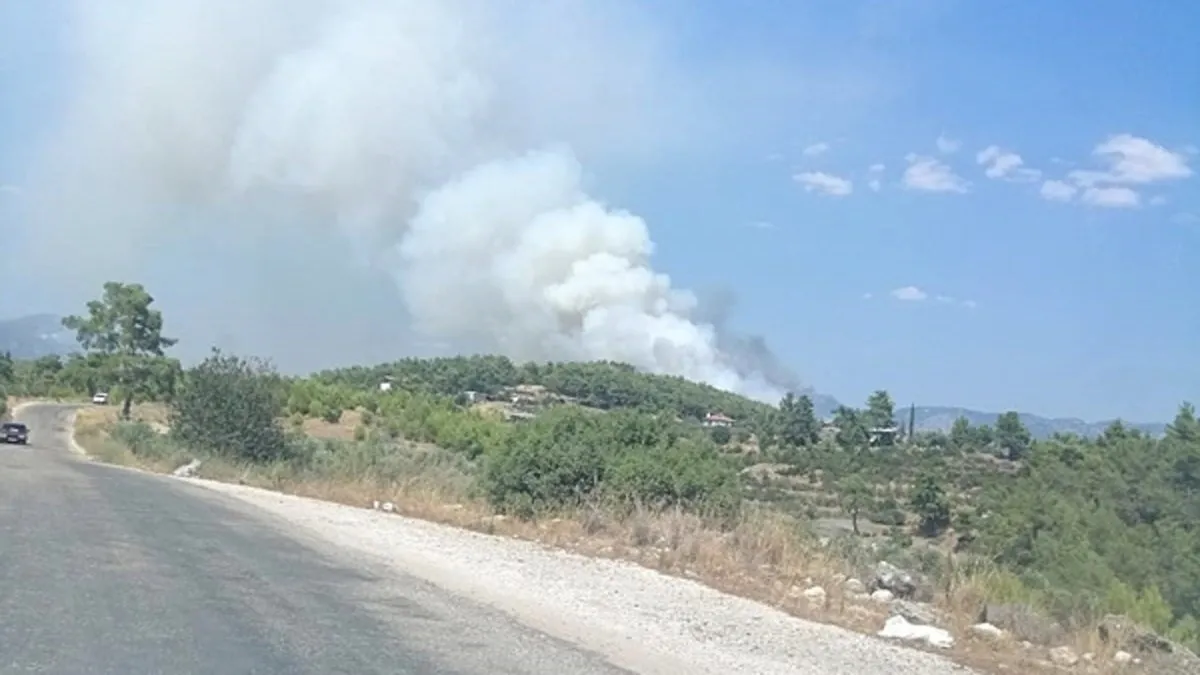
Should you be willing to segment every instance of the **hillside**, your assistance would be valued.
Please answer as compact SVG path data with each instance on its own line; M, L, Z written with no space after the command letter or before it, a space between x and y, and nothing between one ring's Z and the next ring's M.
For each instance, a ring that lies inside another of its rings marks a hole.
M0 321L0 353L7 351L16 359L31 359L50 354L65 355L76 348L73 335L61 328L61 317L51 314L37 314ZM521 384L540 384L543 377L548 377L552 369L541 372L527 370L519 374L511 363L507 366L495 365L491 375L444 374L435 380L437 393L452 395L465 390L488 391L497 387ZM1000 414L952 406L917 406L915 418L917 431L948 431L956 418L964 417L973 425L994 425ZM1021 411L1021 420L1034 438L1047 439L1058 433L1070 433L1087 437L1097 437L1112 421L1090 422L1074 418L1049 418ZM413 365L430 362L410 359L368 368L353 368L344 372L338 371L337 379L350 378L362 384L377 384L383 378L415 368L421 371L414 375L400 375L425 380L425 370L434 367ZM758 405L707 387L697 386L696 402L731 415L759 409ZM843 402L809 388L796 393L811 396L816 414L823 419L831 419ZM572 395L596 396L596 391L583 392L580 386L570 384L571 373L591 372L595 369L588 365L580 370L564 365L552 381L562 383L563 392ZM1166 423L1135 423L1126 425L1154 436L1164 434ZM331 371L321 377L335 377ZM617 386L610 382L600 388ZM493 357L468 357L488 359Z
M60 316L49 314L35 314L12 319L0 320L0 353L8 352L16 359L31 359L54 354L63 355L75 349L76 345L74 335L62 328Z
M555 392L601 408L626 406L660 408L668 405L685 417L702 418L706 412L721 412L738 419L760 415L771 407L711 387L676 378L636 375L630 367L618 364L528 364L517 366L504 357L473 356L429 360L411 359L370 367L358 367L320 373L317 378L325 381L350 383L360 386L372 386L389 379L402 386L415 386L433 393L452 396L469 390L491 395L501 388L522 385L543 385ZM948 406L918 406L914 412L917 431L948 431L958 417L965 417L973 426L994 425L1001 414ZM1070 418L1048 418L1021 412L1019 418L1035 439L1047 439L1058 433L1071 433L1086 437L1095 437L1103 433L1112 421L1092 422ZM810 390L796 393L811 396L816 416L830 421L842 403L833 397ZM1164 433L1167 425L1160 423L1126 424L1155 437ZM905 409L897 417L904 417Z

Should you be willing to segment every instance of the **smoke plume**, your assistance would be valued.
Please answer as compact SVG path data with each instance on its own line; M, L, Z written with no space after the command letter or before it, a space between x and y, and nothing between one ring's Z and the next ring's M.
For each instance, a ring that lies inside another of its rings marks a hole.
M208 310L193 313L194 328L242 339L266 323L288 326L290 354L312 359L338 331L372 336L338 345L420 338L525 359L612 359L768 399L778 395L778 382L762 366L769 352L742 359L723 328L700 319L695 296L652 268L653 243L643 220L589 195L584 164L619 166L674 150L704 127L700 91L670 62L668 45L640 13L616 0L537 3L508 0L147 0L111 4L77 0L70 39L75 79L69 107L39 169L32 221L41 254L62 260L94 289L102 279L139 268L176 281L159 295L170 318L170 302ZM353 299L371 295L371 313L395 315L367 321ZM379 282L386 278L403 304L389 309Z

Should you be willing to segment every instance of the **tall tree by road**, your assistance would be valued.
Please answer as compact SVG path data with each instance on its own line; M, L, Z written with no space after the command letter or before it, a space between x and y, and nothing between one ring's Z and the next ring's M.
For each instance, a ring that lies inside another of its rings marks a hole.
M76 332L77 341L88 354L100 355L107 365L107 374L117 386L123 399L122 416L128 419L134 399L154 394L168 384L180 367L178 362L165 357L165 351L178 341L162 335L163 319L160 310L150 308L155 300L141 284L110 281L104 284L102 298L88 302L86 316L68 316L63 319L63 327Z

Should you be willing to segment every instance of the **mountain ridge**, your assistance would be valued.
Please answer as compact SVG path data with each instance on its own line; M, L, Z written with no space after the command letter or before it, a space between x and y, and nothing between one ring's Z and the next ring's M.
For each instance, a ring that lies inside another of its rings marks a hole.
M60 316L48 313L39 313L0 321L0 353L9 352L16 359L32 359L50 355L65 355L75 350L76 346L73 334L62 327ZM965 417L973 425L994 424L1000 413L975 410L959 406L915 406L915 426L918 431L948 431L958 417ZM1020 411L1020 418L1035 438L1047 438L1057 433L1073 433L1083 436L1095 436L1101 434L1113 420L1091 422L1077 418L1053 418ZM841 404L835 397L811 389L804 392L813 398L815 411L823 418L829 418ZM1156 436L1165 432L1166 423L1144 423L1124 422L1128 426ZM907 424L908 406L897 408L897 417Z

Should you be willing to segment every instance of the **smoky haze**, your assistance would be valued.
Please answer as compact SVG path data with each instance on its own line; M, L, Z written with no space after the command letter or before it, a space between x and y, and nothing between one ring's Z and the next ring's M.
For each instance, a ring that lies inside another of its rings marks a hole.
M88 298L105 278L146 281L167 313L169 328L197 353L212 344L270 356L288 370L451 351L497 351L517 359L620 360L647 371L679 375L761 398L773 398L794 379L761 342L736 336L721 316L705 317L694 296L651 267L654 245L644 220L591 196L586 166L624 166L682 149L709 129L703 85L674 65L665 35L631 5L616 0L533 3L514 0L145 0L113 3L76 1L65 50L71 61L70 103L35 168L28 193L31 259L57 259L69 272L50 282L67 298Z

